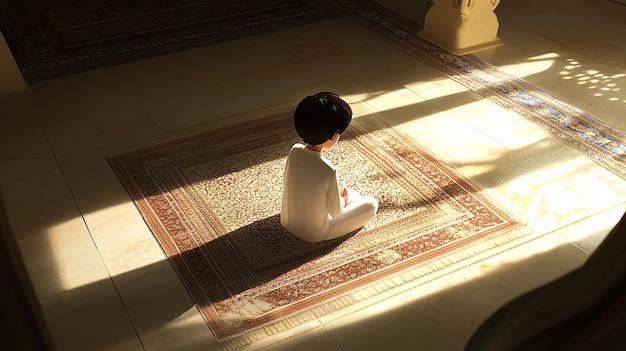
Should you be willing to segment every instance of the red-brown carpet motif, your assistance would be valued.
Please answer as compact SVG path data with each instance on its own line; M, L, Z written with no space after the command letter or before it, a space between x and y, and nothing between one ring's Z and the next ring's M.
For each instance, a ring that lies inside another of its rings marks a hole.
M374 220L359 231L340 240L311 244L293 237L280 226L279 217L284 160L293 143L298 142L290 116L285 114L251 125L233 127L112 157L110 162L186 286L216 337L231 346L250 343L348 307L369 303L392 291L414 286L417 280L467 258L458 250L495 237L502 238L516 231L521 232L519 223L469 183L397 130L369 117L356 118L337 145L324 153L340 168L342 184L375 197L380 201L380 212Z

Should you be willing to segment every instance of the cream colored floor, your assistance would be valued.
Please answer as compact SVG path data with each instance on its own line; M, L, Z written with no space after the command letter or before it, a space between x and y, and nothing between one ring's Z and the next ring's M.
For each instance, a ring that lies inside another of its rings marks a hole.
M626 210L626 182L514 113L507 111L386 44L381 37L347 19L341 19L31 84L29 91L0 96L0 192L56 348L65 350L220 350L218 345L104 157L130 149L293 108L301 97L324 89L337 92L352 103L356 117L375 114L402 129L527 221L537 239L339 320L320 319L313 330L268 348L272 350L460 350L478 325L507 300L580 266ZM503 1L497 9L505 45L477 55L626 131L626 68L623 64L626 54L624 9L599 0ZM407 14L406 5L398 1L380 1Z

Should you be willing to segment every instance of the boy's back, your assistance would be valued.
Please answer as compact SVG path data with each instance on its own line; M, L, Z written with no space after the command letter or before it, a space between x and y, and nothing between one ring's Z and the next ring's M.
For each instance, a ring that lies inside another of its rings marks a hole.
M292 147L285 166L281 218L281 224L294 235L309 242L328 240L343 236L360 228L374 217L378 209L378 201L370 196L363 196L351 189L343 188L340 193L337 168L321 154L322 150L330 148L338 142L340 137L352 120L352 111L349 105L336 94L331 92L321 92L314 95L305 97L298 105L294 113L294 125L298 134L306 145L296 144Z
M337 168L325 158L321 153L311 150L300 144L295 144L290 151L284 171L284 183L281 216L281 224L288 230L302 239L313 242L319 240L319 236L329 232L331 216L338 216L342 210L342 199L339 192Z

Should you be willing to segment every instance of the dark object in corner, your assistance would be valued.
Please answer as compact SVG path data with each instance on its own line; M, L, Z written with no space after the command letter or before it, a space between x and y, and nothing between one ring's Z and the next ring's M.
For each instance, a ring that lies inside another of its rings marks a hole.
M626 342L626 215L624 215L599 246L581 267L552 282L530 291L510 301L488 318L477 330L466 345L465 351L511 350L622 350Z
M2 289L0 301L1 322L3 326L0 333L0 349L5 350L35 351L52 350L52 344L44 331L43 320L31 286L26 277L25 268L22 263L16 243L10 231L10 227L3 208L0 204L0 282Z

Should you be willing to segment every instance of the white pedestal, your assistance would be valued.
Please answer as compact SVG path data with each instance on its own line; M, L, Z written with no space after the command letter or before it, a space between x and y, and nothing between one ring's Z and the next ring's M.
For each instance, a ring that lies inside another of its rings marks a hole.
M433 4L425 16L424 29L418 33L419 36L436 45L454 54L462 55L503 44L497 36L499 24L494 11L500 0L433 0Z

